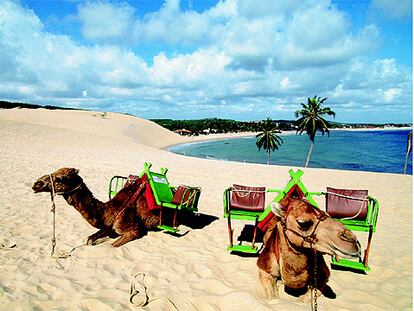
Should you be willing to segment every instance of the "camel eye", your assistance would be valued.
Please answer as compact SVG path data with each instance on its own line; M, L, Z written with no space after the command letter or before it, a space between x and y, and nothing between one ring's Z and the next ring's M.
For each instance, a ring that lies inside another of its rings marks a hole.
M342 240L349 242L353 242L353 239L344 231L345 232L341 232L340 235L339 235Z
M297 220L297 223L300 229L305 231L309 230L309 228L313 225L313 221L309 220Z

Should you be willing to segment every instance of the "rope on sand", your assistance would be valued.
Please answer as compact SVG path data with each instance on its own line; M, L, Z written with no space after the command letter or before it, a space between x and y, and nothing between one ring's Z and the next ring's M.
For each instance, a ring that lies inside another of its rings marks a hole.
M144 281L145 277L145 272L139 272L134 275L131 284L130 293L130 297L129 299L130 303L139 308L142 308L147 305L151 302L158 300L165 300L173 306L175 310L179 311L179 310L172 300L166 297L161 297L157 298L149 299L147 292L147 288ZM138 297L135 299L133 298Z
M1 243L0 245L0 249L5 249L3 250L9 249L13 249L17 247L17 244L15 243L10 242L12 243L8 243L8 245L4 243Z
M52 258L57 259L64 259L70 257L71 257L72 253L77 249L81 247L86 246L85 244L82 244L72 248L71 250L67 251L60 251L57 253L53 252L53 254L51 256Z

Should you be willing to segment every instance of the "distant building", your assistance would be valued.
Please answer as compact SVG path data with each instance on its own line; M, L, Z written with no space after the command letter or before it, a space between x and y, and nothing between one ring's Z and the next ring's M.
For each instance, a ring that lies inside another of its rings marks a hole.
M176 133L180 135L191 135L193 132L191 130L183 129L177 129L179 130L175 130L174 133Z

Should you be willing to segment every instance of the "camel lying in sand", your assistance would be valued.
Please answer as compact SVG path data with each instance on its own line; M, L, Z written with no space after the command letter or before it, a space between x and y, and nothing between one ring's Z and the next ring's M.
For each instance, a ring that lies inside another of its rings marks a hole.
M324 212L316 208L306 200L300 199L284 198L279 203L273 205L272 209L276 216L273 222L269 227L264 237L265 246L257 261L259 269L259 278L267 298L278 298L278 288L281 282L285 285L285 289L300 293L299 302L311 302L311 291L307 289L310 285L314 288L316 280L316 288L327 296L331 290L327 284L330 273L322 254L334 255L348 258L360 256L360 245L354 234L339 222L331 218ZM314 267L316 261L316 274Z
M32 188L35 193L44 192L59 194L82 215L85 220L94 227L100 229L96 233L88 237L87 244L94 245L99 238L121 236L111 244L116 248L128 242L141 237L146 233L147 229L154 229L159 223L159 216L151 213L148 209L144 196L140 195L136 200L132 198L137 191L142 191L145 186L145 182L141 183L133 182L128 186L123 188L115 197L108 202L104 203L95 198L78 174L78 170L73 168L62 168L53 173L42 176L35 182ZM133 201L128 204L127 201Z

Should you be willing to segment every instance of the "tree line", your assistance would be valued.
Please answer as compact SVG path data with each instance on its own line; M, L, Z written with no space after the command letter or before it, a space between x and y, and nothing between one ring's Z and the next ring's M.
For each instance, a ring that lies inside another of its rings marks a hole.
M238 121L229 119L211 118L204 118L206 119L186 120L160 119L150 119L154 122L171 131L184 130L190 131L192 135L198 135L220 133L254 132L259 132L262 128L262 121ZM270 120L273 126L280 130L295 130L295 121L286 120Z
M277 130L282 131L296 131L300 125L297 120L274 120L242 121L238 121L230 119L212 118L207 118L203 119L184 120L164 119L150 119L154 122L171 131L186 130L186 134L195 136L207 134L224 133L251 132L260 132L263 128L263 122L268 122L267 126L271 126ZM357 128L373 128L375 127L382 128L386 126L397 127L411 127L411 124L403 124L389 123L385 124L361 123L343 123L331 121L330 124L330 128L334 129Z

